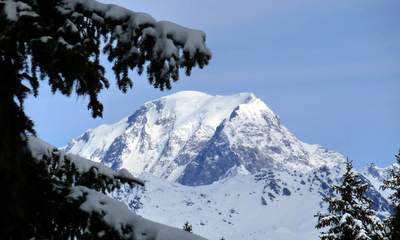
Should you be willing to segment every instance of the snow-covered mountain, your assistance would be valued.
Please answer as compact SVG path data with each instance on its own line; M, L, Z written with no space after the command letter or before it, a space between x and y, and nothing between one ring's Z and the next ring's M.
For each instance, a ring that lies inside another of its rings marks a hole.
M211 96L200 92L184 91L155 100L146 103L132 115L114 124L101 126L89 130L79 137L71 141L66 148L67 152L77 154L95 161L101 162L115 169L123 167L138 175L147 172L159 177L189 185L201 185L211 183L222 178L234 167L241 166L252 174L262 168L268 168L307 171L323 166L331 167L344 162L344 157L337 153L325 149L317 145L310 145L300 141L282 125L279 119L259 98L249 93L242 93L230 96Z
M200 92L187 91L174 94L146 103L130 116L114 124L101 126L87 131L79 137L71 141L66 148L67 152L77 154L116 169L125 168L147 180L146 190L138 193L126 192L117 197L123 200L140 214L150 219L178 227L182 226L187 220L193 224L195 232L210 239L218 239L222 236L229 240L242 239L283 239L316 239L318 234L314 227L315 221L314 214L327 208L321 202L323 196L331 194L329 186L338 182L343 171L344 156L336 152L328 150L318 145L313 145L302 142L280 123L280 119L261 100L251 93L242 93L230 96L211 96ZM374 201L374 209L384 216L391 210L387 199L388 193L383 193L379 188L385 170L370 165L360 176L371 185L367 193Z

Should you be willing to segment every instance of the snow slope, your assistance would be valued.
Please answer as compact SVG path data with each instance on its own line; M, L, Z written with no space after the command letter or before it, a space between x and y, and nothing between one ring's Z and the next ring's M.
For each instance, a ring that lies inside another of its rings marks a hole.
M147 173L140 177L146 181L146 188L138 193L134 192L125 192L121 198L130 206L140 206L134 210L139 214L155 221L180 228L187 221L192 224L194 232L209 239L219 239L223 237L230 240L288 240L292 239L303 240L318 239L318 232L315 228L316 220L313 215L320 211L326 211L326 205L321 202L322 198L331 192L329 184L337 184L340 180L339 176L343 170L339 167L331 169L323 168L306 173L295 171L291 172L263 169L254 174L244 171L239 167L234 175L208 185L198 186L185 186L178 183L173 183ZM368 192L375 202L374 208L382 215L386 215L390 209L387 200L382 197L376 188L371 187Z
M181 227L185 221L189 221L193 226L193 231L209 239L219 239L223 237L230 240L287 240L292 239L303 240L316 239L318 232L314 229L315 221L313 214L320 209L320 195L317 190L312 192L307 191L309 186L301 185L300 181L290 187L290 195L285 196L281 191L277 193L262 179L256 180L253 175L240 175L209 185L191 187L165 181L149 175L143 177L148 181L142 198L143 208L138 210L138 214L163 223L168 222L171 226ZM279 179L287 179L291 175L283 174L275 177ZM297 187L302 188L297 191Z

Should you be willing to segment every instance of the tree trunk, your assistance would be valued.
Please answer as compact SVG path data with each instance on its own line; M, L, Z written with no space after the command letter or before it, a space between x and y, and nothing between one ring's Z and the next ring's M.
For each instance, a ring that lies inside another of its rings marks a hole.
M1 78L0 99L0 174L1 203L2 209L0 216L0 239L24 239L24 234L21 228L26 227L26 218L29 217L29 199L27 195L32 190L28 183L27 175L24 171L29 164L26 164L33 159L27 148L24 135L26 126L26 118L21 108L17 103L14 95L17 90L17 86L18 76L13 65L11 60L4 57L0 61L0 74Z

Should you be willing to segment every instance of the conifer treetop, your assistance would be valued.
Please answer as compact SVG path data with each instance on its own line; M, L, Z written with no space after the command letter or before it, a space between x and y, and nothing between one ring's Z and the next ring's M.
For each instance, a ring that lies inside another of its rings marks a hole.
M372 201L365 195L368 188L368 184L364 182L353 171L352 162L347 159L345 173L344 173L341 184L332 186L333 189L336 194L324 198L324 200L328 205L328 213L324 214L319 213L315 216L319 219L316 228L324 230L319 237L323 240L383 240L383 226L380 219L376 215L375 211L372 210Z

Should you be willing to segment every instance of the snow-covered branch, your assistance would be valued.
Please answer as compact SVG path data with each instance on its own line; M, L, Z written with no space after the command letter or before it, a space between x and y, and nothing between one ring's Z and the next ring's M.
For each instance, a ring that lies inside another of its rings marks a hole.
M59 91L63 94L68 95L74 90L79 95L89 95L89 107L94 117L102 116L103 107L97 98L99 92L103 89L109 87L109 81L105 76L105 70L99 60L102 51L112 65L118 86L124 93L134 85L129 73L134 70L141 74L146 71L149 82L155 87L162 90L171 88L172 82L179 79L180 69L184 69L186 74L190 75L192 68L197 67L202 68L208 64L212 54L206 45L206 34L199 30L184 27L168 21L157 21L148 14L133 11L111 4L105 4L92 0L21 1L3 0L0 4L0 15L7 23L0 31L5 41L14 42L18 41L18 46L26 46L25 50L20 48L22 58L32 63L25 65L33 68L23 70L22 75L32 79L32 92L36 92L38 85L36 74L40 71L40 78L48 78L53 91Z
M161 55L167 58L173 57L175 52L178 48L182 48L184 52L188 53L192 58L198 52L205 55L210 56L210 52L205 45L205 33L201 31L184 27L168 21L157 21L147 13L135 12L116 5L100 3L94 0L64 0L64 6L59 8L60 11L65 14L72 14L77 17L80 16L79 12L87 17L91 18L91 20L100 24L104 23L104 21L119 21L118 25L114 26L115 29L114 36L118 35L120 41L129 41L133 35L135 35L142 30L142 37L149 35L156 38L156 46L160 47L154 52L160 52ZM123 29L124 25L129 28ZM120 32L119 30L126 30L124 32ZM89 16L85 13L90 13Z
M192 233L188 233L182 230L166 226L146 219L131 212L126 205L103 194L81 186L73 187L72 193L67 197L72 201L80 201L80 209L90 215L100 215L105 223L110 226L120 234L124 239L147 240L176 240L180 239L185 240L205 240L205 239Z
M38 160L38 164L42 163L48 159L52 160L50 164L46 163L47 168L52 168L50 175L54 178L58 178L54 181L56 189L61 189L60 186L66 187L67 193L64 200L71 205L79 209L88 221L82 232L88 232L99 237L99 239L107 239L109 232L116 233L121 239L134 240L205 240L203 238L176 228L170 227L148 220L137 215L129 209L127 205L114 199L102 191L92 189L92 186L95 188L104 188L100 185L117 185L111 180L120 180L124 183L129 182L137 184L144 185L143 181L134 177L125 169L115 172L111 169L101 164L83 158L76 155L66 154L61 150L57 150L52 146L35 137L28 138L28 145L34 158ZM91 179L95 181L92 185L86 180L82 181L78 180L82 176L93 173L97 176ZM69 173L71 169L75 169L74 182L68 185ZM54 168L60 169L60 171L54 171ZM71 164L75 167L70 168ZM78 185L82 183L86 185Z

